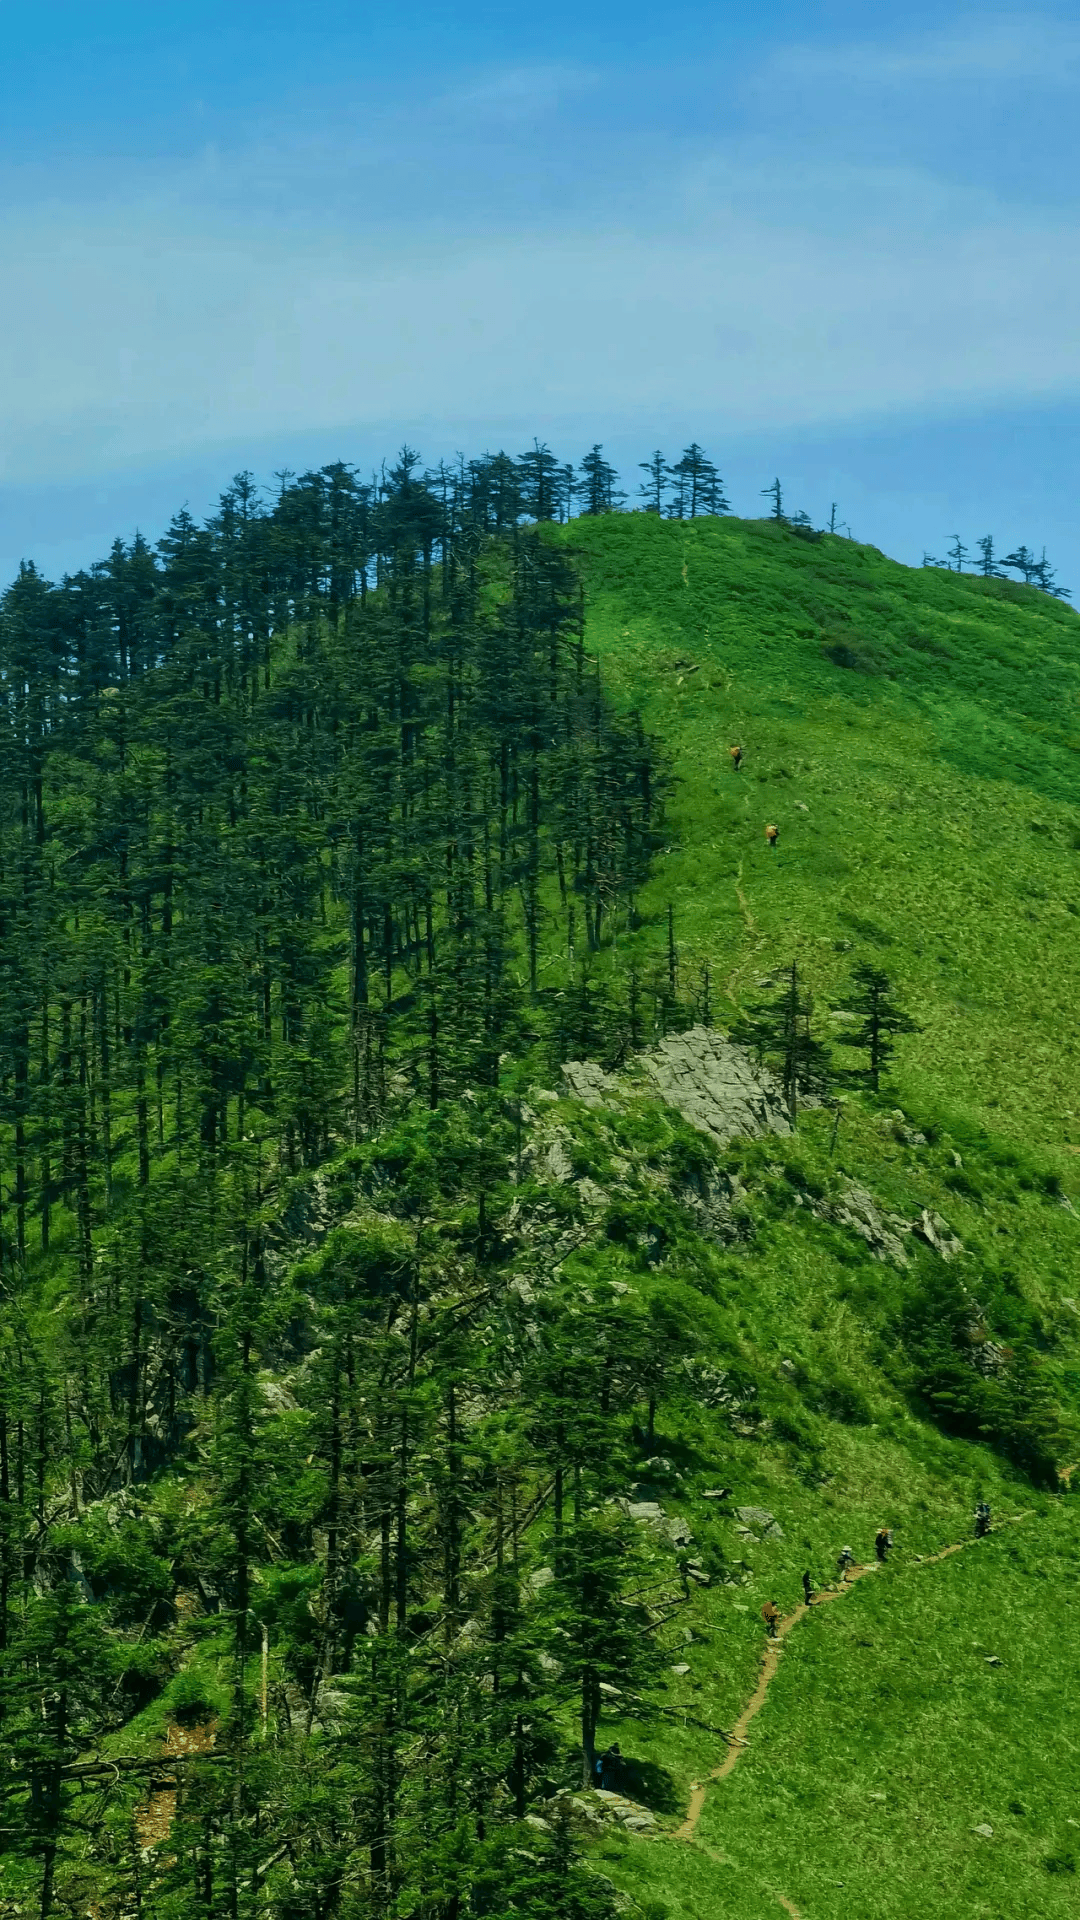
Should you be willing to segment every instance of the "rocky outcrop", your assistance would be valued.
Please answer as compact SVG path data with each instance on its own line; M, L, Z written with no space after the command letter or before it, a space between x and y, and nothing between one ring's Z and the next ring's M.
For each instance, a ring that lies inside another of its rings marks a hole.
M874 1258L905 1268L910 1265L910 1257L903 1244L903 1237L912 1231L912 1223L901 1216L881 1209L867 1190L850 1181L838 1198L816 1201L811 1209L817 1217L848 1229L863 1239Z
M909 1267L912 1259L904 1244L905 1237L912 1236L921 1240L947 1262L965 1253L963 1244L940 1214L925 1208L914 1221L880 1206L866 1189L853 1182L848 1182L838 1197L819 1199L809 1204L816 1218L847 1228L862 1239L875 1259L890 1262L901 1269ZM798 1204L806 1204L800 1196L796 1196Z
M612 1075L591 1061L569 1061L561 1069L565 1092L591 1106L618 1105L624 1098L652 1094L676 1109L688 1122L723 1144L738 1136L787 1135L791 1130L780 1086L772 1075L756 1063L752 1054L717 1031L698 1026L681 1034L669 1035L650 1051L637 1056L626 1071Z

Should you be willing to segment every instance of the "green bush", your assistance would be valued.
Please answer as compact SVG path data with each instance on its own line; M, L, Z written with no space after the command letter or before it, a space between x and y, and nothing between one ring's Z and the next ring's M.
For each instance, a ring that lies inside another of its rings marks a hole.
M987 1276L978 1296L951 1272L942 1269L913 1290L889 1331L897 1346L885 1349L885 1362L948 1432L992 1444L1039 1485L1057 1486L1057 1453L1060 1442L1060 1413L1044 1377L1036 1351L1037 1319L1015 1291L1011 1275Z
M205 1677L192 1669L179 1674L173 1682L168 1693L168 1707L173 1718L182 1724L195 1724L211 1717L218 1711L218 1704L213 1687Z

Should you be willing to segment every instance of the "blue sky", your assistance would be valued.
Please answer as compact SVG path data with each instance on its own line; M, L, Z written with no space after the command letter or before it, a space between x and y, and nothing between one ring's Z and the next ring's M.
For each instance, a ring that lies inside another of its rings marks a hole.
M337 4L26 5L0 11L0 578L28 555L54 574L85 563L137 525L154 538L182 500L203 513L238 466L261 475L344 456L366 468L407 437L431 459L545 438L566 458L599 439L627 474L652 449L702 440L719 463L737 511L761 511L758 489L779 472L792 502L822 519L834 497L856 533L907 560L992 529L1003 544L1043 544L1080 595L1076 491L1080 388L1080 20L1074 3L1037 9L876 4L555 4L542 7Z

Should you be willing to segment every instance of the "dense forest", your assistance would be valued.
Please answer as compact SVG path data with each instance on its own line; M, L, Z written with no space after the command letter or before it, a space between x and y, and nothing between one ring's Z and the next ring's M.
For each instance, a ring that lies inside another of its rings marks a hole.
M0 1913L358 1920L358 1916L607 1915L613 1889L584 1866L560 1789L591 1780L604 1699L648 1682L691 1587L685 1564L659 1568L617 1498L652 1451L665 1398L695 1391L752 1431L756 1385L734 1365L708 1376L676 1285L645 1303L600 1259L573 1282L566 1263L590 1238L573 1190L535 1164L529 1103L571 1057L620 1066L656 1036L711 1018L709 970L682 955L673 910L643 912L640 899L662 844L674 769L635 713L606 699L573 560L536 523L613 508L618 484L597 447L576 474L541 447L422 475L411 451L368 486L342 464L281 482L269 505L241 474L205 526L182 512L154 550L140 538L56 587L26 565L0 604L0 1769ZM1053 1477L1054 1414L1038 1386L980 1383L955 1360L970 1314L954 1284L899 1327L953 1421L999 1437L1024 1468ZM792 1125L800 1098L826 1099L834 1070L793 967L775 999L746 1009L742 1039L778 1064ZM874 1089L907 1022L881 969L862 969L846 1046L869 1056L854 1077ZM646 505L692 517L726 507L716 470L695 445L675 468L647 462ZM611 1244L652 1246L683 1231L661 1192L608 1218ZM672 1121L662 1147L679 1178L706 1190L716 1177L707 1149Z
M606 1420L626 1396L642 1332L603 1312L569 1351L558 1311L527 1353L505 1288L523 1253L506 1216L522 1123L500 1063L638 1041L647 987L631 962L622 1006L591 981L591 959L620 928L627 941L661 823L666 771L638 722L607 712L571 567L518 524L520 475L483 463L438 490L405 453L374 494L339 466L284 484L270 511L242 475L205 528L181 513L154 554L140 539L55 589L26 566L2 602L2 1194L3 1369L0 1390L0 1736L7 1758L8 1868L25 1866L46 1920L70 1823L104 1849L112 1910L179 1914L421 1912L502 1911L518 1878L524 1911L592 1912L559 1839L532 1860L506 1852L505 1815L521 1817L551 1745L517 1573L522 1527L548 1508L556 1582L544 1603L568 1638L588 1751L601 1673L637 1651L612 1644L608 1606L626 1542L612 1523L592 1524L606 1488L602 1450L586 1409L598 1384ZM86 1828L86 1789L103 1775L79 1756L162 1687L178 1593L229 1632L234 1668L217 1753L179 1803L175 1851L145 1887L123 1794ZM299 1274L284 1249L292 1187L331 1158L362 1210ZM310 1737L331 1678L342 1729L332 1745ZM272 1391L265 1372L303 1363L303 1397ZM676 998L667 952L652 986L652 1020ZM263 1636L290 1682L267 1700ZM445 1201L465 1199L464 1216L444 1232Z

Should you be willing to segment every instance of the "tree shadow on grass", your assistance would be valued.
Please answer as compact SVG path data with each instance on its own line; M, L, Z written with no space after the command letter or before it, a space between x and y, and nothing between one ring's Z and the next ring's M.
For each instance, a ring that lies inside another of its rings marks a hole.
M607 1786L659 1814L673 1814L680 1811L681 1803L673 1777L666 1769L654 1762L625 1756L609 1767L605 1777Z

